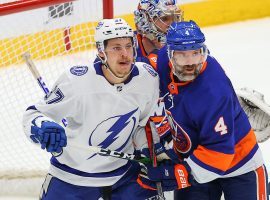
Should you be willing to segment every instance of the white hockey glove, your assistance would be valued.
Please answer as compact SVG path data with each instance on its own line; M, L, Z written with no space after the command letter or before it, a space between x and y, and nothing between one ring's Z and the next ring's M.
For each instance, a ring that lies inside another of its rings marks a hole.
M264 101L264 97L263 94L249 88L243 88L235 90L238 97L239 101L241 105L248 117L252 127L254 129L257 140L260 143L264 142L268 139L270 138L270 106Z

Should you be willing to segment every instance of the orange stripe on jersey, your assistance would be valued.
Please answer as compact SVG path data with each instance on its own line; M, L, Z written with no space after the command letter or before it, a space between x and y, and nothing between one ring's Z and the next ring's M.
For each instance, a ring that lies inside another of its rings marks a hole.
M199 145L195 151L194 149L194 153L193 153L195 157L204 163L208 165L223 171L226 171L229 167L234 156L234 154L229 154L221 153L216 151L210 150L200 145Z
M150 117L151 121L152 121L156 123L160 123L164 121L165 118L166 120L166 117L164 116L152 116Z
M251 129L248 134L235 145L235 155L230 167L230 168L235 166L236 165L243 159L247 156L257 143L255 134L253 130Z
M211 150L199 145L195 151L194 152L194 156L202 162L210 166L223 171L226 171L231 168L238 164L241 161L250 153L256 144L257 144L255 135L253 130L251 129L248 134L235 145L234 154L227 154Z
M203 65L200 71L200 74L204 72L207 66L207 62L205 61L203 64Z
M257 200L267 200L267 194L266 190L267 192L266 185L266 177L265 170L264 166L262 166L256 169L257 187Z
M140 49L141 49L142 54L145 58L147 55L147 54L142 43L142 35L138 33L137 32L137 36L136 34L138 43Z
M156 190L156 189L148 185L144 184L140 178L140 176L137 178L137 182L142 188L150 190Z
M157 54L151 53L147 56L147 57L152 67L157 71Z

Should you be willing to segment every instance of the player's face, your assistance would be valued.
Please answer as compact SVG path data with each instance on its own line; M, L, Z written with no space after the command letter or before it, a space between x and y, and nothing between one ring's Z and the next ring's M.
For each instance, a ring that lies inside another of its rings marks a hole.
M160 17L155 17L153 20L154 23L158 30L159 31L163 33L166 33L169 27L175 19L174 15L165 15L165 16L158 18Z
M197 49L199 50L179 51L173 51L172 54L171 60L173 67L173 73L177 76L180 81L189 81L193 80L197 77L200 72L202 65L205 60L205 55L201 49Z
M173 22L177 22L182 21L182 11L177 8L176 8L173 6L169 7L168 7L166 11L162 17L154 17L153 20L154 24L159 32L163 33L167 33L167 31L170 26Z
M132 40L131 38L114 38L116 39L111 39L109 40L105 49L105 52L107 56L107 62L110 68L117 77L124 77L130 73L131 68L134 61L134 52Z

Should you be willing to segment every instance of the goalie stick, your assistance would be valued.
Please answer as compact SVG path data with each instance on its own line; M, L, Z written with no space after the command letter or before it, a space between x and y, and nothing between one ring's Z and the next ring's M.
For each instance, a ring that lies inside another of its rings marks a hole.
M149 158L143 157L139 155L130 154L122 152L120 152L108 149L102 148L95 146L84 147L71 142L69 142L69 146L71 147L83 149L87 151L91 151L100 155L104 156L108 156L127 160L134 161L145 164L151 163L151 161ZM37 81L39 85L42 89L46 96L50 91L43 80L40 74L32 60L29 52L25 52L22 56L22 57L25 61L33 76ZM67 126L67 121L63 117L62 122L64 126ZM57 156L60 154L54 153L52 153L53 156Z

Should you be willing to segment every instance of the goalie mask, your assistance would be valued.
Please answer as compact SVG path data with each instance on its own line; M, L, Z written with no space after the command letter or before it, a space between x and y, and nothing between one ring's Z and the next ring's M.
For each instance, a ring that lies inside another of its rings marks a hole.
M156 40L164 44L166 43L166 33L168 28L172 22L177 22L182 20L182 12L177 6L175 0L140 0L138 7L138 9L134 12L135 18L135 22L137 30L139 33L145 36L151 40Z
M208 50L204 43L205 39L204 35L200 29L194 21L190 21L188 22L183 22L173 23L168 31L166 38L167 40L167 49L169 58L172 65L172 71L175 76L181 81L192 81L198 76L201 71L203 65L206 60Z

